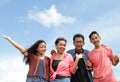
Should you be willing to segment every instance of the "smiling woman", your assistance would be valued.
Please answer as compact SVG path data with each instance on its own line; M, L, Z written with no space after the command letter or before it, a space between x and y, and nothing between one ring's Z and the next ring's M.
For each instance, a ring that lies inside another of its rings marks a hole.
M29 66L29 70L27 75L27 79L26 82L48 82L49 80L49 68L50 70L49 66L50 60L46 55L45 57L46 47L46 42L43 40L39 40L34 43L30 48L26 49L17 43L9 37L3 34L2 37L9 41L12 45L16 47L24 56L26 59L27 57L26 64L30 65Z

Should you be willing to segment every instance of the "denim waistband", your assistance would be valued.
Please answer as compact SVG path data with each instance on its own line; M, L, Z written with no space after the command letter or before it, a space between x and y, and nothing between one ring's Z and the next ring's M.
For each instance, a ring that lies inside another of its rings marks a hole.
M29 78L33 78L34 79L38 78L39 79L45 79L43 77L39 76L26 76Z

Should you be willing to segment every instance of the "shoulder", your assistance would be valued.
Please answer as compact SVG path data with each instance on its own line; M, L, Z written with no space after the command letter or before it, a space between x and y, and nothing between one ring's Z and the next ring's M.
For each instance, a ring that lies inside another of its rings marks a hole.
M86 54L87 52L88 54L89 50L85 49L83 49Z
M73 60L72 55L68 53L65 53L65 59L68 60Z
M45 56L46 59L51 59L47 56Z
M113 49L108 46L103 46L102 48L106 50L107 51L113 51L111 50Z
M70 53L76 52L75 51L75 49L71 49L65 52Z
M38 55L34 54L29 54L28 56L29 58L38 57Z
M66 52L65 55L66 56L68 57L72 57L71 54Z
M102 48L108 49L112 49L108 46L106 46Z
M46 55L44 59L46 62L50 62L50 58L47 56Z
M88 56L89 56L95 53L94 49L88 52Z

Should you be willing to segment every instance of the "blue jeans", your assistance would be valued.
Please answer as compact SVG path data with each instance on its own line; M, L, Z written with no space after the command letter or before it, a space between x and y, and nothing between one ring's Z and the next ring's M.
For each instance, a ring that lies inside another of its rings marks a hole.
M63 78L61 79L57 79L49 81L51 82L70 82L70 78Z
M26 82L49 82L47 81L42 78L34 77L30 77L28 76L26 80Z

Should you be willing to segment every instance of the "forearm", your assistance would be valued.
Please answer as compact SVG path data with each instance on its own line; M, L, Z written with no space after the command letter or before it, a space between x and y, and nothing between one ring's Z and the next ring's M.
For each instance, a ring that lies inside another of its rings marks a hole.
M92 63L88 60L87 59L86 65L86 69L90 71L93 71L93 67Z
M73 69L72 67L74 74L78 68L78 64L79 58L76 57L75 61L73 65Z
M84 55L82 54L76 54L76 58L73 66L73 72L77 72L76 71L78 68L78 63L79 59L84 58Z
M17 43L9 37L5 35L2 36L7 40L15 47L22 53L23 53L23 55L27 56L27 50L23 47Z

